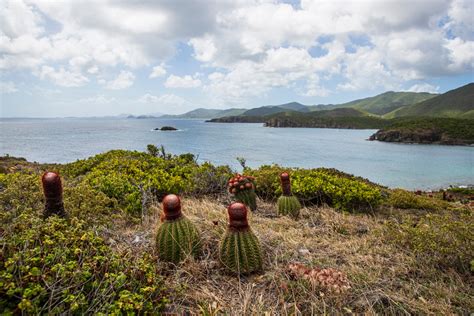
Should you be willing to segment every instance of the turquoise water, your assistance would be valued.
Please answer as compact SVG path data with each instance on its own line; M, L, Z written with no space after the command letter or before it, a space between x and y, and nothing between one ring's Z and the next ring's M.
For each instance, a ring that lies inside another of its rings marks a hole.
M261 124L248 124L206 123L200 120L122 119L0 119L0 155L7 154L24 157L31 161L64 163L73 161L112 149L127 149L144 151L147 144L164 145L166 150L174 154L190 152L198 156L200 161L209 161L216 164L228 164L239 169L236 157L246 157L248 165L254 167L265 164L277 163L285 166L302 167L331 167L360 176L390 187L400 187L410 189L435 189L451 185L474 184L474 147L400 144L373 142L365 140L376 130L309 129L264 128ZM153 128L171 124L181 130L176 132L153 131Z

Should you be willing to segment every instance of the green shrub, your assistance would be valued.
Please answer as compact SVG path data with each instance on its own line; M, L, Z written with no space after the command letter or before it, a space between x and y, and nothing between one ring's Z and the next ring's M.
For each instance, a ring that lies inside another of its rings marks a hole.
M227 182L228 178L232 176L232 170L227 166L215 166L207 162L193 168L191 179L191 186L186 193L198 196L216 194L221 194L225 192L227 187Z
M467 195L474 195L474 189L473 187L465 188L461 188L457 187L455 188L451 188L447 189L448 192L453 193Z
M2 222L1 230L5 232L3 239L0 266L0 310L6 313L22 314L57 314L70 313L74 314L121 313L156 313L162 309L166 301L163 295L163 283L156 270L153 258L146 254L136 257L129 253L115 254L95 232L88 229L85 221L74 218L69 221L53 216L44 221L32 212L22 212L7 225Z
M395 189L390 192L387 204L394 207L404 209L412 209L435 210L439 210L446 209L450 207L449 203L435 198L431 198L426 196L420 196L402 189Z
M437 214L428 214L416 220L408 216L402 224L391 222L387 223L386 237L389 241L398 245L402 249L408 249L423 257L423 261L429 261L437 263L464 271L469 271L470 267L470 263L474 258L474 219L472 211L464 210L458 210Z
M85 160L80 160L62 167L62 171L67 177L72 178L76 181L83 182L117 202L119 207L126 211L129 215L137 216L143 213L150 202L161 199L164 195L172 193L179 194L184 192L195 195L218 194L225 191L227 179L232 172L229 167L225 166L216 167L209 163L198 165L193 154L184 154L177 156L166 154L155 156L154 148L150 147L151 154L129 151L115 150L100 154Z
M135 216L143 213L146 206L152 199L159 199L170 193L180 193L192 187L191 179L194 171L198 166L190 155L175 156L167 158L154 157L145 153L133 152L116 150L95 156L89 159L75 162L64 167L64 172L70 176L83 175L83 180L94 189L117 201L119 206L128 213Z
M254 176L257 184L256 189L257 194L261 197L275 199L281 194L281 189L279 181L279 174L284 171L291 171L292 179L292 190L293 194L302 200L311 203L326 203L338 209L346 211L354 211L372 209L378 206L382 199L380 187L358 178L330 169L285 169L279 166L264 166L255 170L249 170L247 174Z
M15 173L11 173L9 174L0 174L0 223L6 224L21 213L25 211L38 211L38 216L42 213L44 206L44 200L40 183L40 175L35 174Z

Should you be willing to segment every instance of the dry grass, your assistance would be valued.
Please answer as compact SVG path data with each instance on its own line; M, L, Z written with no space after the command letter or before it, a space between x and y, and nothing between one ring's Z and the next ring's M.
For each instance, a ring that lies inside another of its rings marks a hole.
M403 251L384 240L383 227L386 215L376 217L365 215L346 215L329 208L304 208L298 221L284 217L276 218L276 205L260 202L258 212L251 215L249 220L255 233L259 237L265 256L263 273L246 277L226 274L219 264L218 257L219 240L226 228L227 220L225 205L228 201L224 198L213 200L183 199L183 211L200 229L204 243L204 250L201 258L197 260L190 258L178 266L171 266L157 262L163 273L168 284L172 288L168 313L173 314L200 314L211 315L224 313L233 315L256 314L306 315L315 314L468 314L474 310L474 289L472 276L460 275L453 270L444 271L434 266L426 265L408 251ZM154 238L160 210L159 206L152 206L153 214L144 218L142 223L133 227L124 223L116 223L119 228L107 232L109 241L117 251L154 252ZM341 294L329 293L313 287L306 281L293 279L287 268L288 264L299 262L309 267L334 268L345 273L351 284L351 289Z

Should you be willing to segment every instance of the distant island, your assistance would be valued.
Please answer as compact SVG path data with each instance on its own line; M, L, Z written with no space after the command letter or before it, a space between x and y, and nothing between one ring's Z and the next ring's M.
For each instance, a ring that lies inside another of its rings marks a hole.
M158 131L177 131L178 129L174 127L170 126L164 126L160 128L156 128L153 130Z

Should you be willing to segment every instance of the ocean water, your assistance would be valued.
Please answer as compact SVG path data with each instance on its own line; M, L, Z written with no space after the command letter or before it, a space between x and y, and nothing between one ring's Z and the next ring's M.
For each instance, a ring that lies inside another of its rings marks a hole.
M146 144L163 145L168 152L175 154L191 152L197 156L199 161L209 161L215 164L228 164L240 171L236 157L244 157L250 167L276 163L285 166L310 168L317 167L330 167L363 177L386 186L410 189L435 189L453 185L474 184L474 147L384 143L365 140L376 130L359 130L295 128L267 128L257 124L209 123L200 120L130 119L85 119L70 118L66 119L0 119L0 154L24 157L31 161L65 163L88 157L112 149L146 150ZM153 128L170 125L181 129L175 132L154 131Z

